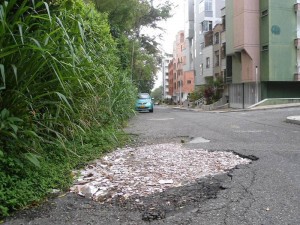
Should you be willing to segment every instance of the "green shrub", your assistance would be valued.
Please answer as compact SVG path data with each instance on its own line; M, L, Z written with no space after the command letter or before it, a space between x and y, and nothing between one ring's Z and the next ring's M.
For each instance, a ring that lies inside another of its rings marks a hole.
M0 54L0 217L6 216L10 212L42 200L53 188L66 189L71 181L70 170L100 155L105 151L120 144L120 140L124 137L118 130L133 113L134 100L136 95L136 90L133 85L126 70L122 70L116 43L111 36L106 16L97 12L92 5L86 4L80 0L59 0L54 4L49 1L8 0L0 3L0 43L2 47Z

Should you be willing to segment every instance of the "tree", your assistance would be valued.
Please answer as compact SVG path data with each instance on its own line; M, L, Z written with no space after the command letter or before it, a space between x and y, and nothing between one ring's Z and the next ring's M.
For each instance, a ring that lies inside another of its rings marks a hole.
M140 91L148 92L153 88L155 76L159 64L160 56L158 46L157 37L151 37L140 32L143 27L149 27L155 29L162 29L157 25L159 21L161 21L171 17L170 12L172 5L169 1L154 7L153 0L149 1L150 0L94 0L97 9L101 12L107 13L111 29L111 33L114 38L119 40L118 43L119 54L121 57L121 62L122 68L128 71L132 80L136 85Z
M157 88L152 91L152 94L151 94L155 101L161 101L162 99L162 95L163 87L161 86Z

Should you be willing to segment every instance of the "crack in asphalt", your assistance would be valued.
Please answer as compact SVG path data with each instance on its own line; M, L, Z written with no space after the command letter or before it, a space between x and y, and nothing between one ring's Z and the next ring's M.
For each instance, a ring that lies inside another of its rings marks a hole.
M226 225L231 223L228 220L229 216L231 219L232 217L236 218L239 222L243 222L247 224L251 224L251 223L246 217L247 212L249 211L253 204L256 200L253 194L250 190L253 185L254 185L256 178L256 170L251 169L249 166L246 166L248 170L251 174L250 183L249 185L245 185L241 183L237 180L239 186L240 186L241 192L240 191L241 196L239 199L235 200L231 200L227 205L226 214L225 213L224 224ZM234 213L232 209L234 204L242 204L242 200L247 200L248 206L239 206L239 209L244 209L239 212L235 213ZM231 177L231 181L232 183L235 177L233 174ZM242 217L243 219L240 218Z

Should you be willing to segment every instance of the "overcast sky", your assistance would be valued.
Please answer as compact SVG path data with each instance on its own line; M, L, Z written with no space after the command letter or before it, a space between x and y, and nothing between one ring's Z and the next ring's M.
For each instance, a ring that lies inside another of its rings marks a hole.
M165 33L163 34L162 47L164 51L168 53L172 53L173 51L173 43L175 39L177 32L184 29L184 1L182 0L172 0L169 2L173 2L177 7L170 13L175 15L166 21L162 22L160 25L165 29Z
M177 32L184 29L184 0L170 0L176 7L173 9L171 13L173 16L166 21L159 23L159 27L160 25L166 31L162 33L162 39L163 40L159 41L161 44L161 49L166 53L172 54L173 52L173 44L175 40ZM154 89L162 85L162 75L160 71L157 75L159 77L156 81ZM158 4L166 2L163 0L154 0L154 4ZM151 34L153 34L153 30L151 31L145 31L147 32L151 32Z

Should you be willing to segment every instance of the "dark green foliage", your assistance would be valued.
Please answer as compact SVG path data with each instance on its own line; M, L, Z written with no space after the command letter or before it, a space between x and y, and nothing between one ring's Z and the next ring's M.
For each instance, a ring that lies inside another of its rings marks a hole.
M0 217L7 215L11 211L36 203L46 196L54 188L66 189L71 181L70 170L100 155L105 151L121 144L123 136L118 131L127 119L134 114L133 107L136 94L136 90L131 81L131 75L128 71L123 69L124 57L120 60L117 45L117 41L112 38L106 15L98 13L92 6L84 3L80 0L33 1L29 0L11 0L0 2L0 44L1 48L0 57Z

